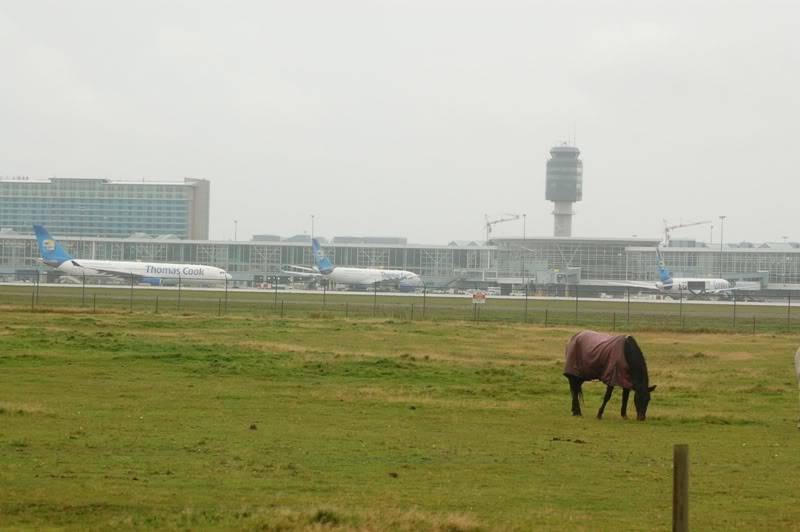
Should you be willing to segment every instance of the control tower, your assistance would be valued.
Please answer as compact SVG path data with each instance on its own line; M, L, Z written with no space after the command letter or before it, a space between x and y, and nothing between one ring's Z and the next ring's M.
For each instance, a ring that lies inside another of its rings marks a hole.
M546 199L554 203L554 237L570 237L572 233L572 218L574 214L571 203L582 200L582 179L583 169L582 162L579 158L580 151L577 147L564 144L553 147L550 151L551 158L546 163Z

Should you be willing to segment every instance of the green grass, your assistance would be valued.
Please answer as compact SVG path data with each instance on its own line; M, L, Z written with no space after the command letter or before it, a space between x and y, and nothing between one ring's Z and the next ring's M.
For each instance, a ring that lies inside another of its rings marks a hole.
M792 356L800 341L798 334L709 334L651 331L636 333L648 359L652 382L658 385L646 423L620 420L618 391L601 422L593 418L605 387L595 383L585 385L585 418L570 417L568 385L561 375L563 347L575 328L506 323L475 323L437 320L349 319L323 312L317 318L231 313L219 318L213 313L38 312L7 307L0 315L0 527L132 528L482 530L507 529L670 529L672 444L689 443L691 463L690 521L696 530L795 530L800 514L796 501L798 477L797 383L793 381Z
M0 308L13 309L142 312L162 315L199 314L210 316L223 315L327 318L386 318L417 321L449 320L536 324L544 326L573 326L630 331L655 330L693 332L719 331L744 333L789 332L798 327L797 318L800 310L787 308L785 299L778 305L742 304L707 304L647 301L633 299L629 305L625 300L577 300L545 298L489 298L486 304L480 306L478 315L468 296L426 297L420 293L404 296L366 293L328 292L293 293L280 291L202 290L182 290L136 286L131 290L125 287L112 288L87 285L85 289L75 286L42 285L37 291L35 286L0 285Z

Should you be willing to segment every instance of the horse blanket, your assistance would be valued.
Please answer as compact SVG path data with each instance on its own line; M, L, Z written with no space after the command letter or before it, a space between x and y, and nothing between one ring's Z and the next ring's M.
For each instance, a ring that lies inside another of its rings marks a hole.
M582 331L571 338L566 347L564 374L586 380L598 379L610 386L617 386L632 390L633 386L628 365L624 354L626 336L622 335L615 336L591 331Z

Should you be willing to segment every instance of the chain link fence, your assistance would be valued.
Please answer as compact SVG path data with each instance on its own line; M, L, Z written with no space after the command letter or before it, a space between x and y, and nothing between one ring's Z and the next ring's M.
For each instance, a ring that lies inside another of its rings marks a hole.
M627 287L602 287L587 285L562 285L536 286L504 296L490 295L480 304L469 293L449 294L426 288L407 294L379 292L377 288L362 292L321 290L289 291L272 284L262 289L240 289L228 282L205 280L187 282L180 279L162 281L158 287L131 278L129 282L106 276L64 277L39 275L26 282L0 283L0 305L17 309L89 312L131 312L266 316L323 318L374 318L407 321L430 320L453 320L477 322L529 323L544 326L575 326L614 331L628 331L644 329L751 333L792 331L800 295L788 290L756 291L734 291L716 294L679 292L668 295Z

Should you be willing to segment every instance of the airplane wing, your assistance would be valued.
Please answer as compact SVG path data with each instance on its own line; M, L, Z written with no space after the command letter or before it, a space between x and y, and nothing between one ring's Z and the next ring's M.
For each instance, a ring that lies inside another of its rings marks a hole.
M606 284L613 286L616 286L632 288L643 289L658 290L658 288L653 282L635 281L608 281Z
M131 274L129 271L125 270L110 268L99 268L96 266L87 267L82 264L78 261L74 259L70 259L69 262L73 265L77 267L84 268L95 271L101 274L107 275L120 276L130 279ZM141 276L135 275L133 276L139 278Z
M281 271L282 274L297 277L317 278L323 275L318 271L312 268L305 267L301 266L289 265L284 267Z
M730 287L728 288L722 288L710 290L706 290L705 292L709 294L715 294L729 292L737 290L741 290L744 288Z

